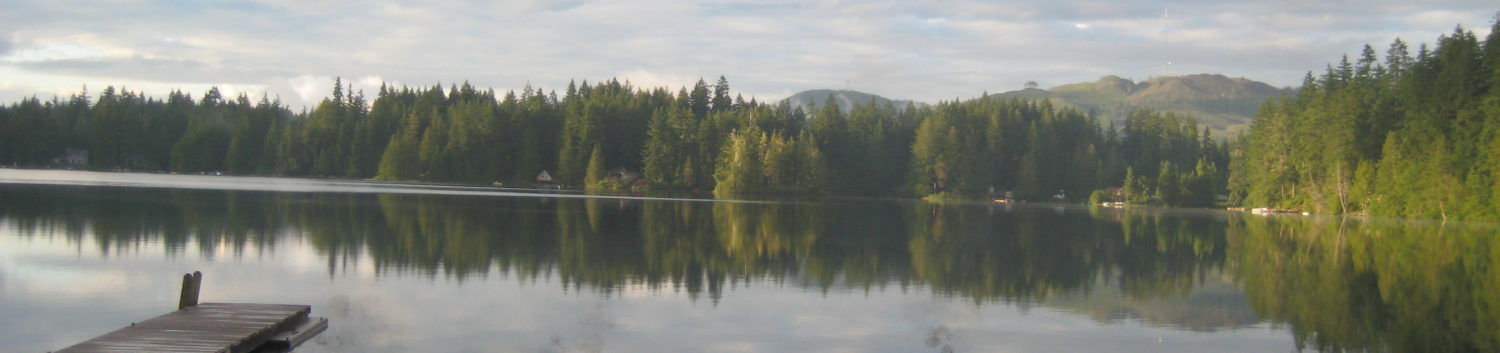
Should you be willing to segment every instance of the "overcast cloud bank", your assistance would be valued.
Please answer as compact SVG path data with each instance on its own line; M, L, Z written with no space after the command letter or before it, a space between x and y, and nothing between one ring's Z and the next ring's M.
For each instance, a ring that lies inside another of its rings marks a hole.
M1370 43L1380 52L1397 36L1411 43L1426 43L1462 24L1484 37L1499 8L1490 0L1417 3L1406 1L1210 1L1168 5L1145 1L1013 3L981 1L784 1L514 1L510 2L430 1L363 3L287 0L211 2L126 0L99 5L57 1L11 2L0 16L0 101L10 102L31 94L47 98L88 87L121 86L159 96L175 88L198 94L214 85L226 91L279 97L295 109L326 96L336 75L371 94L381 81L409 85L464 82L504 90L533 86L561 90L571 80L624 79L639 87L677 87L725 75L738 93L775 100L806 89L845 88L928 102L1017 89L1030 79L1045 87L1095 79L1107 73L1140 80L1154 76L1211 73L1250 78L1281 86L1296 85L1304 74Z

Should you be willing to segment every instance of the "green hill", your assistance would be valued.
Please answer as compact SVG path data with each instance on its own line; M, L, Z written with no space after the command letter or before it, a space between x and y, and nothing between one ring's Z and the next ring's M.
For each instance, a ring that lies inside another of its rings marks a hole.
M1031 88L999 94L990 97L1033 99L1051 99L1053 103L1095 112L1104 121L1114 121L1118 126L1131 111L1144 108L1183 113L1196 117L1200 125L1208 127L1219 134L1236 135L1246 130L1259 107L1265 100L1283 93L1291 93L1290 89L1278 89L1262 82L1241 78L1232 78L1215 74L1197 74L1193 75L1158 77L1138 82L1112 75L1103 77L1094 82L1066 84L1046 90Z

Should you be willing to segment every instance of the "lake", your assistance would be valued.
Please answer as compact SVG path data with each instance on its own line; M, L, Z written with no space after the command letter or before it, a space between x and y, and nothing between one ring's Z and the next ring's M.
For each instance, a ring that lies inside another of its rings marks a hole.
M307 303L331 328L298 352L1070 352L1500 351L1500 246L1495 225L1328 217L1264 216L1208 210L1131 209L973 204L936 205L908 200L835 200L820 202L736 202L526 193L495 189L287 179L0 170L0 352L47 352L174 310L182 273L203 271L203 302Z

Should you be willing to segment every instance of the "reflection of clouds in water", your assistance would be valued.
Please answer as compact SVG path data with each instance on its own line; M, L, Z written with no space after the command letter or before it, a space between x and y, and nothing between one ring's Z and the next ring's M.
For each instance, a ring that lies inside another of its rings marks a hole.
M956 348L962 345L962 335L966 328L972 327L974 319L973 313L955 306L960 304L944 302L937 300L926 300L905 305L903 317L920 331L920 338L924 346L932 349L932 352L947 353L957 352Z
M551 336L545 348L540 349L539 352L548 353L579 352L588 353L596 353L603 352L606 341L605 334L616 326L616 321L608 305L609 301L600 301L588 310L580 314L577 324L577 334L570 339L556 334Z
M952 344L955 335L945 326L938 326L929 330L925 343L928 348L933 348L942 353L953 353L954 351Z
M316 347L316 351L337 352L361 352L376 351L376 347L383 351L402 351L402 340L390 337L389 333L398 331L388 318L383 317L384 311L378 308L388 308L392 306L370 303L380 300L371 296L363 296L359 298L351 298L347 295L338 294L330 297L326 305L319 309L327 315L330 320L328 329L303 347L311 348ZM299 351L313 351L306 349L299 349ZM316 311L313 316L318 316Z
M74 260L51 256L20 256L18 264L8 271L0 271L1 277L6 272L14 272L19 285L15 289L16 294L25 296L42 298L47 297L91 297L104 296L122 292L138 281L144 280L124 269L109 269L93 271L87 271L73 264ZM0 290L4 288L5 279L0 277Z
M1238 329L1262 322L1250 305L1248 296L1231 279L1216 270L1207 274L1190 287L1170 296L1150 297L1133 296L1103 282L1096 283L1093 290L1083 290L1059 293L1048 298L1044 303L1049 307L1065 312L1085 315L1100 324L1112 324L1135 321L1150 327L1161 327L1205 333Z

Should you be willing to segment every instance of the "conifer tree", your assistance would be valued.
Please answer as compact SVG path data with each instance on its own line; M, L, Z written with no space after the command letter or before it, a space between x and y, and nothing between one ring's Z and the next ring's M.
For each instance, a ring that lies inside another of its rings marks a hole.
M603 183L605 179L605 162L599 145L593 145L590 155L586 173L584 179L585 187L590 190L599 190L603 188Z

